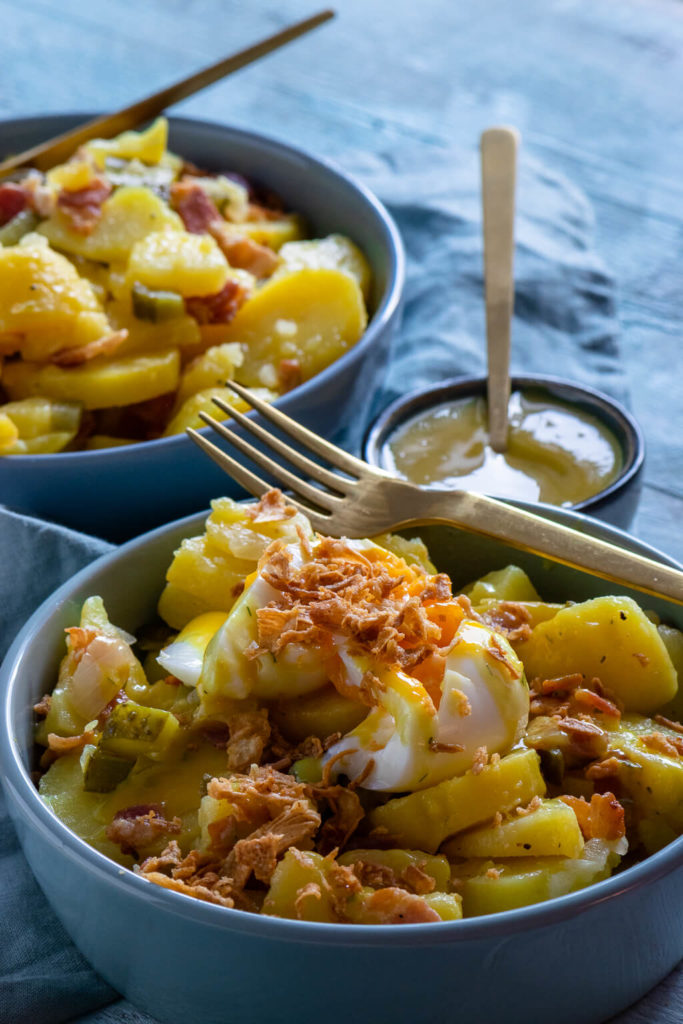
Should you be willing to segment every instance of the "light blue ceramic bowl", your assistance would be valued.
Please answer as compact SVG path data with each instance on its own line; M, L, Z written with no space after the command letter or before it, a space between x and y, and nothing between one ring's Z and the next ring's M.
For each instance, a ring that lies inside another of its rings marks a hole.
M194 120L171 118L170 147L203 168L233 170L272 188L291 208L304 213L315 236L338 232L349 235L365 253L373 270L372 316L362 339L330 367L277 401L277 407L329 439L337 442L341 426L352 419L362 423L372 390L368 385L387 358L392 335L399 325L404 277L404 252L396 226L383 205L364 187L328 163L278 141L254 133ZM195 445L184 435L139 444L97 451L0 458L0 500L13 508L119 542L160 524L206 507L213 496L226 490L225 476L209 459L197 458ZM62 115L0 122L0 154L19 151L81 123L85 115ZM241 493L235 484L232 495Z
M319 1021L329 1024L449 1024L453 1020L502 1024L598 1024L628 1005L663 978L683 955L683 838L638 865L586 890L541 905L484 918L435 925L367 926L315 924L262 917L211 905L154 886L99 854L70 832L42 803L31 781L32 703L53 687L63 648L63 628L77 622L80 603L88 594L101 594L114 622L133 632L152 616L170 557L182 538L202 532L202 516L171 524L129 543L80 572L39 608L17 638L0 672L0 765L11 813L28 860L42 889L77 946L106 980L136 1004L166 1024L210 1024ZM615 589L594 578L445 526L420 529L438 566L452 573L456 586L513 560L523 565L547 600L582 599ZM543 514L639 552L671 561L622 533L574 513L546 508ZM683 629L683 607L648 598L645 605Z

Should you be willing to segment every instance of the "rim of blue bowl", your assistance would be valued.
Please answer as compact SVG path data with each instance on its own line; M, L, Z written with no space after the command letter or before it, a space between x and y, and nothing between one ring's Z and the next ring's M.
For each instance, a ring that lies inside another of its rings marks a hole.
M628 892L651 883L683 866L683 836L624 871L579 891L536 904L487 916L448 922L396 925L361 925L295 921L217 906L156 886L97 851L68 828L41 799L22 760L10 723L10 707L17 680L17 665L46 613L62 602L94 573L115 565L121 556L143 551L147 544L168 533L201 528L208 513L204 512L180 519L151 531L98 558L68 580L41 604L18 634L0 669L0 767L4 782L35 826L73 860L87 865L111 885L124 888L131 895L136 893L163 911L204 923L209 927L278 939L342 946L386 946L439 945L497 938L559 923ZM591 531L676 568L683 568L674 559L617 528L600 523L583 514L538 503L516 502L511 503L555 519L561 516L580 529Z
M319 373L284 395L278 397L272 405L285 410L291 401L305 399L318 385L323 385L348 363L355 361L359 354L372 346L377 336L395 316L400 306L405 280L405 251L399 231L389 212L379 198L356 178L328 159L312 155L273 136L198 118L168 116L170 131L176 125L208 129L252 142L263 142L296 159L323 170L345 188L358 193L367 205L380 227L388 255L387 286L360 340L339 358ZM34 455L11 455L12 464L26 469L44 464L45 457L55 461L63 460L72 465L80 461L84 462L83 471L87 471L87 463L95 459L120 459L123 453L136 453L140 447L185 445L194 443L184 433L147 441L134 442L123 447ZM64 112L9 119L0 121L0 133L14 125L24 127L49 121L73 121L75 126L99 115L91 112ZM209 437L212 428L202 427L199 431Z
M640 426L632 414L619 401L591 386L565 378L542 374L511 375L511 390L547 389L551 393L556 388L558 400L581 404L608 427L617 440L624 460L621 470L613 482L589 498L562 508L580 512L593 509L627 486L642 470L645 457L645 439ZM480 392L485 392L487 378L483 375L461 375L434 385L427 385L397 398L381 412L368 429L363 445L364 458L371 464L387 470L383 456L390 436L395 430L424 409L437 407L452 398Z

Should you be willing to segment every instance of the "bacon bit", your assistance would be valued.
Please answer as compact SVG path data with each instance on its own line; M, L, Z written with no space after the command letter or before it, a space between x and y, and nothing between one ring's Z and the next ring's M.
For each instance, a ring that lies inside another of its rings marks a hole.
M488 763L488 752L487 747L484 745L477 748L475 751L471 770L473 775L477 775L481 773Z
M564 693L571 693L578 687L583 686L584 678L581 673L572 673L565 676L543 680L538 679L534 679L531 684L533 690L544 695Z
M272 249L256 242L247 235L238 233L239 229L229 226L222 218L211 223L208 228L209 233L213 236L231 267L246 270L257 278L263 279L271 276L279 263L279 257Z
M501 875L501 871L492 866L491 868L487 869L486 873L486 877L493 880L498 880Z
M39 717L46 717L49 712L52 702L52 696L49 694L44 694L40 701L33 706L33 710Z
M659 731L656 731L642 737L642 742L650 749L670 757L679 757L683 756L683 738L671 737Z
M231 322L248 297L248 290L237 281L229 279L222 290L212 295L189 297L185 299L185 311L201 325L216 324L226 324Z
M612 792L601 794L593 794L589 804L585 799L566 795L559 798L574 810L583 835L585 840L594 839L615 840L625 836L625 822L624 809Z
M482 618L484 622L499 632L503 633L511 643L528 639L531 634L531 615L528 609L521 603L512 601L500 601L483 613Z
M596 737L605 735L604 730L596 724L586 720L568 717L563 717L558 722L558 727L563 731L571 736L571 738L579 742L586 741L591 742Z
M9 222L27 207L28 201L25 189L17 183L9 182L4 184L0 185L0 228Z
M280 489L273 488L264 494L258 502L252 505L248 505L245 510L248 517L255 523L277 522L286 520L296 515L296 511L292 506L288 505Z
M650 657L642 653L634 652L633 656L643 667L647 667L650 661Z
M539 809L542 804L541 796L535 795L528 805L515 808L515 814L520 817L523 817L533 813Z
M84 188L76 190L63 190L58 194L57 205L70 222L70 227L79 234L90 235L102 216L102 205L109 196L113 189L111 183L103 179L95 177L91 184Z
M670 719L660 714L654 715L654 721L658 724L677 732L683 734L683 725L679 722Z
M585 688L581 687L576 689L573 695L573 699L577 704L584 705L596 712L619 720L621 717L621 711L613 702Z
M100 356L111 354L118 349L128 336L128 329L122 329L84 345L59 350L50 357L50 361L56 365L66 367L80 365Z
M302 381L302 369L300 360L294 358L292 359L282 359L279 364L277 374L279 392L284 394L298 386Z
M139 856L140 851L163 835L180 833L182 825L181 818L175 817L170 820L165 819L161 805L138 805L120 810L116 813L112 822L107 828L105 833L108 839L121 847L122 853Z
M310 882L298 890L294 902L294 908L296 913L297 919L301 920L305 919L305 915L303 911L303 903L307 900L312 898L319 902L322 898L322 892L319 884L315 882Z
M364 901L364 909L366 917L378 924L404 924L436 922L441 920L439 916L424 900L421 896L409 893L400 888L393 887L377 890Z
M228 722L230 733L230 738L227 745L228 767L229 771L246 772L252 764L259 764L271 733L267 709L259 709L251 711L239 712L229 717Z
M173 182L170 188L170 204L179 214L187 231L196 234L208 233L211 224L222 220L219 210L199 183L186 181Z

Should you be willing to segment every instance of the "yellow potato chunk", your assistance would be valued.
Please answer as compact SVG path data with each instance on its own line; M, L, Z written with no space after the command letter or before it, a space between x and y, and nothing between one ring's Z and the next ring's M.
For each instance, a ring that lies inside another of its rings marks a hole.
M111 328L90 283L79 276L75 268L66 258L45 245L35 244L0 248L0 334L20 335L18 346L24 359L34 362L42 362L61 349L81 346L111 333Z
M276 276L283 276L306 268L313 269L323 268L340 270L347 273L356 280L366 301L369 297L372 280L371 269L363 253L349 238L338 234L334 234L322 239L289 241L280 249L281 265L275 272Z
M351 866L359 861L389 868L398 879L408 869L416 867L433 878L436 890L444 892L449 891L450 885L451 870L447 857L440 855L428 855L419 850L390 849L386 850L368 849L354 849L344 853L337 858L338 863L345 866Z
M331 684L322 690L293 699L281 701L271 707L270 717L286 738L295 743L301 742L309 736L313 735L323 740L334 733L339 732L344 735L356 727L367 715L368 707L342 696Z
M493 600L497 601L534 602L540 601L539 595L525 572L520 568L514 565L509 565L503 569L490 572L465 588L463 592L467 595L475 606L485 601Z
M443 851L449 859L459 858L542 857L550 856L579 857L584 847L584 840L574 811L559 799L543 800L538 808L525 815L511 817L497 825L491 824L462 833L446 843Z
M99 166L103 167L106 157L114 157L125 160L137 159L149 165L158 164L162 159L166 151L168 135L168 123L165 117L159 117L146 129L142 131L126 131L111 139L98 139L92 140L86 144L85 149L95 156Z
M681 735L671 728L640 715L624 715L616 729L610 732L610 744L606 757L617 755L619 785L634 803L634 816L638 822L638 831L648 853L654 852L683 831L683 756L677 753L675 744L680 745ZM667 749L667 741L672 745Z
M56 167L48 171L46 177L46 184L57 191L64 189L70 191L76 191L88 187L92 182L95 176L95 172L91 163L85 160L74 160Z
M9 454L12 448L19 438L19 432L15 424L9 416L0 408L0 454Z
M534 904L579 890L609 876L619 861L626 841L609 842L593 838L586 843L580 856L576 858L554 857L538 857L486 860L471 860L453 865L453 886L462 894L464 917L470 917L491 914Z
M256 569L258 560L270 541L281 537L291 541L297 538L296 528L305 524L303 517L299 515L288 519L256 522L249 516L245 508L227 497L212 501L212 512L207 521L205 534L184 540L175 554L166 576L167 583L159 601L158 610L161 617L175 629L181 629L194 617L208 611L229 611L239 595L245 577Z
M550 619L537 625L528 641L518 645L518 653L524 664L527 677L549 679L580 672L589 680L596 677L622 702L626 710L645 712L657 709L675 696L678 686L676 673L666 648L655 626L636 603L628 597L611 596L597 598L561 609Z
M180 362L178 349L163 352L112 359L94 359L87 363L69 368L20 362L12 362L6 367L3 384L10 398L18 400L36 395L69 401L82 402L84 409L100 409L131 404L144 401L175 390L179 378Z
M217 420L229 419L229 414L215 405L213 399L218 398L239 411L244 412L249 411L251 406L228 388L213 387L198 392L187 399L173 417L164 431L164 437L183 432L189 427L198 429L206 425L200 416L200 412L207 413ZM277 397L274 392L264 388L253 388L253 393L265 401L272 401Z
M683 718L683 687L681 683L683 679L683 634L680 630L666 624L659 624L657 629L675 668L679 685L678 691L671 702L661 709L663 714L672 719L680 722Z
M169 348L192 349L200 342L200 331L196 320L187 314L159 323L142 320L132 314L129 300L117 300L107 305L107 313L113 328L117 330L126 329L129 335L119 346L116 351L117 356L147 353Z
M207 234L198 235L182 231L155 231L148 234L134 245L131 251L128 265L127 278L129 282L137 282L152 290L174 292L184 297L213 295L221 291L227 282L230 270L226 259L213 237Z
M205 353L194 359L186 368L182 374L177 396L177 405L182 404L186 399L200 391L223 385L226 380L232 380L235 375L235 370L243 363L243 353L241 347L234 343L213 346Z
M302 380L309 379L339 357L359 340L366 326L367 316L360 287L352 277L342 271L327 269L304 269L296 273L268 281L241 308L225 332L224 340L239 341L245 344L245 360L239 375L240 381L248 386L277 387L277 369L282 359L297 359L300 365Z
M141 186L121 186L102 205L101 217L90 234L82 235L73 230L67 217L58 209L36 229L49 240L52 246L67 253L83 256L103 263L125 262L134 245L149 234L162 231L166 228L183 232L184 228L181 218L157 195L149 189Z
M248 237L259 244L266 246L276 251L280 250L283 246L305 237L306 227L302 217L297 214L287 214L276 220L243 221L235 225L235 234Z
M371 812L369 818L371 827L384 827L403 846L434 852L447 837L491 818L498 812L505 813L518 806L529 803L533 797L545 795L545 783L540 772L538 756L534 750L519 750L507 755L494 764L488 764L477 774L470 772L409 795L391 800Z

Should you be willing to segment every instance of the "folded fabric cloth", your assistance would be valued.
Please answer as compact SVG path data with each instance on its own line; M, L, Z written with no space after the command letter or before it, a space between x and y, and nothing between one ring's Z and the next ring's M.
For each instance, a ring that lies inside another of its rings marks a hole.
M350 153L347 163L387 202L405 239L408 259L404 329L396 339L384 380L375 381L371 415L403 391L463 373L485 372L478 170L476 153L444 150L439 159L414 147L392 161ZM597 386L624 399L624 381L619 363L613 284L592 247L592 216L585 197L565 179L528 158L522 161L518 191L517 301L513 337L513 369L551 373L560 366L563 375ZM15 1024L57 1024L78 1019L84 1024L152 1024L152 1019L124 1001L96 975L72 945L33 880L21 854L0 793L0 1019ZM102 541L0 509L0 651L3 655L22 623L60 583L111 546ZM368 419L350 425L346 443L357 448L368 423Z

